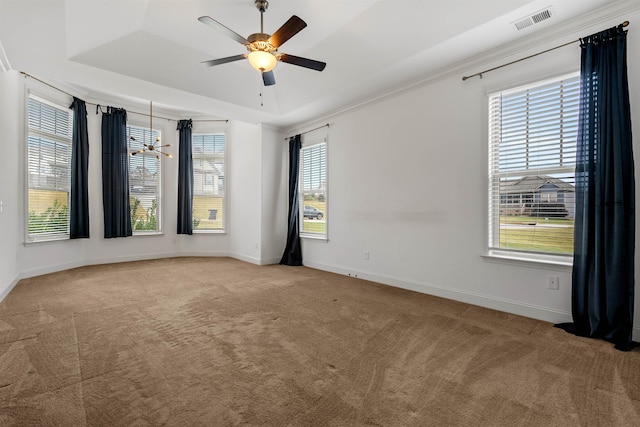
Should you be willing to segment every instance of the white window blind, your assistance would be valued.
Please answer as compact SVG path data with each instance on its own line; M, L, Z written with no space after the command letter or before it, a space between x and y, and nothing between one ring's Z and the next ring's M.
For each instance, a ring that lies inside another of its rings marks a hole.
M573 254L573 239L575 208L575 165L579 102L579 76L573 75L564 78L493 94L489 96L489 249L495 249L535 253L569 255Z
M327 149L326 139L321 142L312 142L307 145L303 145L300 152L299 179L300 206L302 222L301 233L313 236L326 237L327 231Z
M73 119L73 112L68 109L32 95L28 96L28 135L27 148L28 198L27 241L69 239L69 206L71 179L71 154Z
M223 231L225 215L225 149L226 137L224 133L213 133L209 134L193 134L192 139L193 178L194 184L193 211L193 231Z
M143 234L147 232L161 232L161 226L162 201L161 194L161 157L148 150L129 157L129 188L132 230L134 234ZM143 144L155 144L160 135L158 130L133 126L127 126L127 137L130 153L144 148Z

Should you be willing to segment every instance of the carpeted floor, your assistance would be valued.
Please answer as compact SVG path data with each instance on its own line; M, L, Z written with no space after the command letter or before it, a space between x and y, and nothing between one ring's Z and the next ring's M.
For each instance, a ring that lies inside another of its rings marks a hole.
M0 425L70 426L494 426L640 426L640 351L618 352L608 343L575 337L547 323L302 267L258 266L227 258L179 258L86 267L22 280L0 305Z

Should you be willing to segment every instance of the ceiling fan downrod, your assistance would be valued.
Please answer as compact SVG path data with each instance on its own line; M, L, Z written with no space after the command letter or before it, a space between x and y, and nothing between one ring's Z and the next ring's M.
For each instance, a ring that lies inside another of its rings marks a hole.
M260 32L264 34L263 23L263 13L266 12L267 8L268 8L269 4L267 0L255 0L255 3L256 7L260 12Z

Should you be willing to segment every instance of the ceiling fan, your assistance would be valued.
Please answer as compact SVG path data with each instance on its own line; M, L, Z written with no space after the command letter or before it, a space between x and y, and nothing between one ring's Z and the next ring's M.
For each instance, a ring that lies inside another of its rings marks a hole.
M246 47L249 53L211 60L202 62L208 66L214 66L244 59L248 59L252 67L261 72L264 86L275 85L275 79L273 71L278 61L311 69L321 71L325 68L327 63L278 52L279 47L308 25L295 14L272 35L264 33L263 26L263 14L268 8L268 0L255 0L256 7L260 12L260 32L252 34L245 38L209 16L202 16L197 20L223 33Z

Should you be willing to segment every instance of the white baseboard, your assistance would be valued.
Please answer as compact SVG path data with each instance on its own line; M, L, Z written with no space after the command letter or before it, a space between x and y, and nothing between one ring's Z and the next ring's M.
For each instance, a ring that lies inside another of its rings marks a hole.
M264 258L260 260L260 264L258 265L268 265L279 264L281 257L275 257L271 258Z
M262 266L265 265L278 264L281 258L261 258L249 256L237 253L232 253L227 256L253 264Z
M245 255L241 254L233 253L229 255L229 256L233 258L253 264L258 265L260 265L260 258Z
M123 262L131 262L149 260L167 258L178 257L183 255L179 253L149 253L147 254L143 254L131 256L132 255L101 258L87 259L83 266L97 265L118 263Z
M20 272L16 277L17 281L28 278L48 274L80 267L87 265L87 263L83 261L76 261L63 264L44 266L33 269Z
M0 293L0 302L2 302L6 297L13 289L19 281L21 279L16 276Z
M272 263L271 260L264 261L257 258L249 257L238 254L232 254L225 251L209 252L194 252L150 253L138 255L130 255L101 258L88 259L81 261L41 267L29 270L19 273L14 283L22 279L85 266L140 261L166 258L181 257L231 257L258 265L264 265ZM8 294L8 290L4 293Z
M554 323L571 322L571 313L553 310L547 308L519 302L466 291L423 283L419 283L403 279L360 271L322 264L305 262L305 266L349 276L404 289L488 308Z
M572 314L567 311L562 311L506 299L450 288L430 284L420 283L383 275L375 274L324 264L309 262L304 262L305 266L321 270L349 276L421 293L453 300L539 320L551 323L564 323L572 321ZM632 336L634 341L640 342L640 325L633 325Z
M38 276L86 266L118 263L177 257L187 257L191 256L198 257L231 257L235 258L258 265L264 265L272 263L271 260L262 261L256 258L252 258L226 252L177 252L175 253L151 253L131 256L131 255L103 258L89 259L61 264L45 266L20 272L15 277L0 293L0 303L10 293L20 280Z
M226 251L215 251L213 252L209 251L205 252L201 251L192 251L190 252L186 251L182 251L171 256L174 257L234 257Z
M2 302L18 283L20 280L28 278L70 269L80 267L86 265L82 262L73 262L64 264L47 266L21 272L17 274L14 278L0 294L0 302Z

